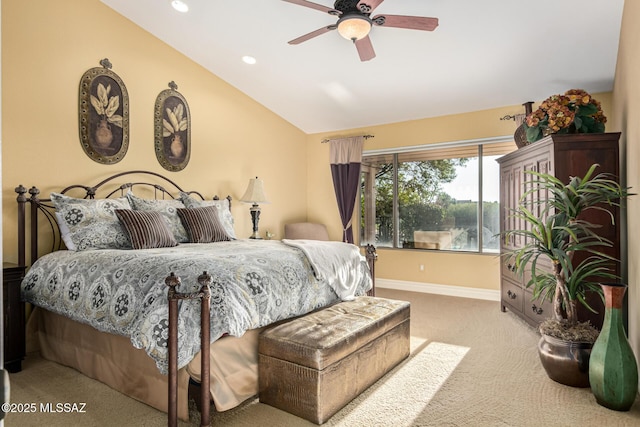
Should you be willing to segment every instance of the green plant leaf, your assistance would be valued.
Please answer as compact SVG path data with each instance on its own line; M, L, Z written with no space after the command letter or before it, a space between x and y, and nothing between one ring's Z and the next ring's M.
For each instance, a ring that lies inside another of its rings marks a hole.
M528 127L525 122L524 129L525 127L525 135L528 142L535 142L542 138L542 131L539 126L529 127Z
M590 116L596 114L598 110L596 105L592 104L588 104L586 105L582 105L579 107L576 115L583 116Z
M592 129L593 133L604 133L605 131L605 124L601 122L596 122L593 127Z
M579 132L583 132L581 129L583 125L583 123L582 118L578 115L577 114L574 118L574 124L576 128L577 129L581 131Z
M594 127L596 122L594 118L589 116L585 116L581 118L582 123L582 127L581 132L586 133L594 133L593 129Z

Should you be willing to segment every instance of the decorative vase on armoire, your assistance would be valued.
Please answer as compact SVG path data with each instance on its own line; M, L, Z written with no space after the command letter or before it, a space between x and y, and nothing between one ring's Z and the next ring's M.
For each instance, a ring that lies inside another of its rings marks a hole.
M633 404L638 392L638 378L637 363L632 349L628 342L623 323L623 298L628 285L618 283L600 284L604 293L605 301L605 311L604 322L599 336L592 348L589 365L589 379L592 391L598 404L617 411L628 411Z

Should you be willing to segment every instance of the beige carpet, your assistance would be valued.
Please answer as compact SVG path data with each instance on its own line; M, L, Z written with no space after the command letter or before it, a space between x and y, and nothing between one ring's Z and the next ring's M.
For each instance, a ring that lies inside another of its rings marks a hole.
M540 365L536 348L538 337L533 329L510 313L501 313L496 302L379 289L378 296L408 300L412 303L411 321L412 349L411 356L323 425L344 427L359 426L573 426L640 426L640 397L629 412L615 412L598 405L589 389L578 389L564 386L549 380ZM166 415L120 394L71 370L30 354L21 373L11 375L11 401L16 402L86 402L86 412L79 414L59 413L7 414L5 426L66 426L71 425L94 426L166 426ZM211 422L215 426L309 426L313 424L261 403L256 399L228 412L212 414ZM199 416L193 412L191 422L179 425L199 425Z

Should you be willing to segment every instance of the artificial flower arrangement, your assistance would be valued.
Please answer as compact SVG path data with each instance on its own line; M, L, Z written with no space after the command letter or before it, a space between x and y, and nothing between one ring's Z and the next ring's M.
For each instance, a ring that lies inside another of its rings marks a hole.
M596 100L588 93L581 89L572 89L561 95L553 95L542 102L537 110L527 115L524 124L526 138L529 143L535 142L545 136L552 134L581 133L604 133L606 118L602 111L600 102Z

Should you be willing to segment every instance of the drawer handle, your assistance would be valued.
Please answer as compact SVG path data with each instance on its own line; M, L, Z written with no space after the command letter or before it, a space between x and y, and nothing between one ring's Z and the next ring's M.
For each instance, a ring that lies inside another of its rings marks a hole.
M543 314L544 311L542 307L537 307L534 303L532 306L532 310L534 314L540 315Z
M507 294L510 299L516 299L517 296L515 292L513 292L510 290L508 290Z
M508 264L507 267L508 270L512 272L515 272L516 270L516 265Z

